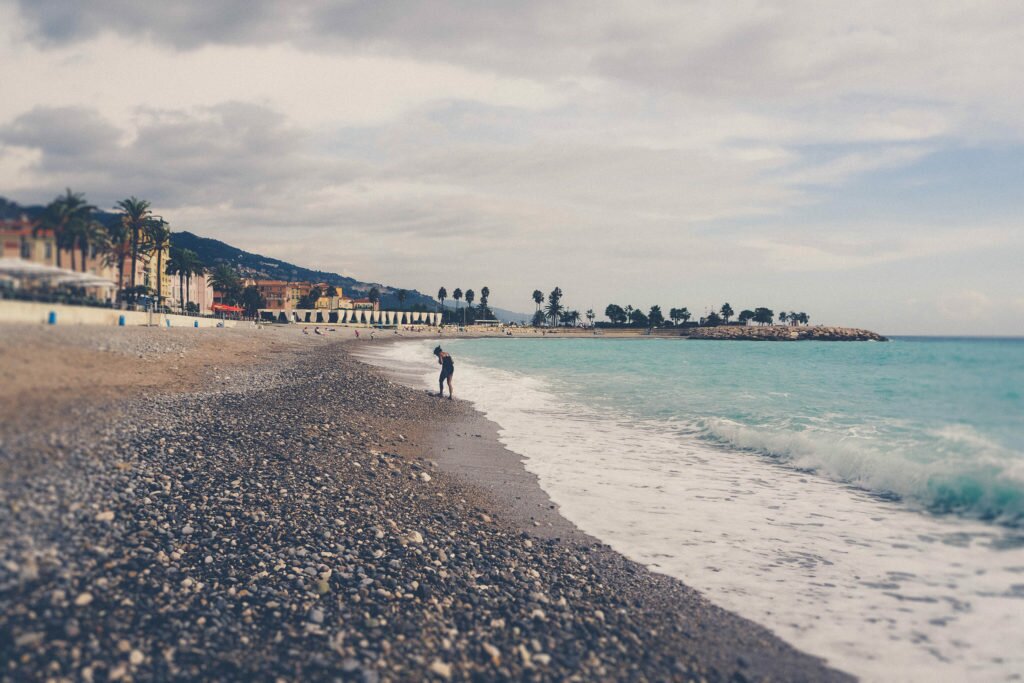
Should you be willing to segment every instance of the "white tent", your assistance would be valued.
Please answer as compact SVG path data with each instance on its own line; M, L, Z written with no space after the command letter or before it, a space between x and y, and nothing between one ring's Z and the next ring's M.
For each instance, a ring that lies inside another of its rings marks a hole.
M15 279L39 281L46 281L56 285L65 285L81 287L116 288L116 283L91 273L84 273L33 262L21 259L7 258L0 258L0 274L7 279Z

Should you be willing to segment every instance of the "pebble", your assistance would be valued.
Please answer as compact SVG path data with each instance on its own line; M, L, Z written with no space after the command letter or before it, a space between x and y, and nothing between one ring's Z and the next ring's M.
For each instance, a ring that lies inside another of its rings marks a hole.
M451 665L440 660L434 660L429 667L429 671L446 680L450 680L452 676L452 669Z
M0 524L0 575L14 578L0 586L0 632L22 647L3 666L9 680L79 679L84 680L419 680L847 680L786 646L762 629L715 609L698 595L609 551L591 552L570 541L529 538L492 521L502 517L482 493L457 476L437 476L438 463L387 452L399 440L394 415L400 414L406 443L426 442L409 425L457 425L468 410L464 403L434 400L386 381L327 342L311 351L308 338L279 348L272 361L202 371L228 378L179 395L149 390L122 406L85 403L38 437L0 425L0 466L42 458L25 444L42 443L55 451L38 471L0 482L0 500L18 524ZM59 329L46 332L92 339L118 354L143 353L148 359L199 348L191 331ZM293 329L260 329L262 345L288 339ZM232 330L201 330L201 334L231 336Z

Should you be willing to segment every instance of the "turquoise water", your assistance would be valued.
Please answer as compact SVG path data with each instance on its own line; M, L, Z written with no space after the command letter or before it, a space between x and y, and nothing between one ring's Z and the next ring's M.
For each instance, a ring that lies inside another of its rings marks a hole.
M1024 669L1024 629L1020 629L1024 589L1024 340L900 339L890 343L774 343L631 339L526 339L443 340L456 361L455 390L497 424L501 441L520 457L567 519L634 560L689 583L720 605L768 627L794 645L868 681L1017 680ZM419 340L376 348L377 361L418 386L437 389L432 340Z
M686 435L862 488L929 512L964 515L1009 525L1024 524L1024 339L901 338L889 343L782 343L592 339L534 340L485 339L450 341L449 351L472 363L543 380L547 389L576 403L643 423L654 421Z

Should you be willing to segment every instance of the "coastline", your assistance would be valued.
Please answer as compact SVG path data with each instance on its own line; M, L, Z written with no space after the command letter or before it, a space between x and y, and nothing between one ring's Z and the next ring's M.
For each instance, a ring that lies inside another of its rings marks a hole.
M803 680L800 666L790 669L791 662L803 659L824 667L807 680L854 680L850 675L828 668L821 659L797 650L763 626L720 607L679 580L635 562L579 528L562 515L534 474L526 469L523 456L509 450L498 438L499 426L484 416L467 401L455 400L458 419L446 429L427 425L419 433L431 461L442 471L483 491L489 512L523 534L570 547L581 548L590 552L590 561L608 575L618 591L636 606L658 612L654 622L666 624L687 634L683 651L697 652L714 661L712 680ZM419 376L371 362L372 349L413 340L392 339L370 346L361 344L349 346L355 359L414 392L422 391ZM447 399L430 399L448 405ZM697 632L691 628L694 624L702 626ZM755 651L745 649L756 643Z
M848 680L760 627L718 608L677 581L650 572L590 539L563 520L515 456L500 447L493 426L464 403L443 401L395 384L351 357L347 345L276 330L251 332L229 373L191 364L190 375L168 392L110 390L84 410L49 415L45 423L8 421L0 448L5 466L33 455L43 466L2 471L0 652L7 663L5 677L51 675L142 679L180 676L384 680L461 680L476 677L546 680L760 680ZM51 363L54 350L41 348L25 363ZM270 340L278 342L276 353L264 353ZM51 449L39 452L40 437Z

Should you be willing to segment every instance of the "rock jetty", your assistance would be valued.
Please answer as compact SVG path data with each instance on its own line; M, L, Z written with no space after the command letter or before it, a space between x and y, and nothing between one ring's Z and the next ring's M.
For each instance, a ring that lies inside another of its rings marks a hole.
M887 338L874 332L862 329L831 326L752 326L722 325L724 326L692 328L681 333L681 335L693 339L764 341L887 341Z

